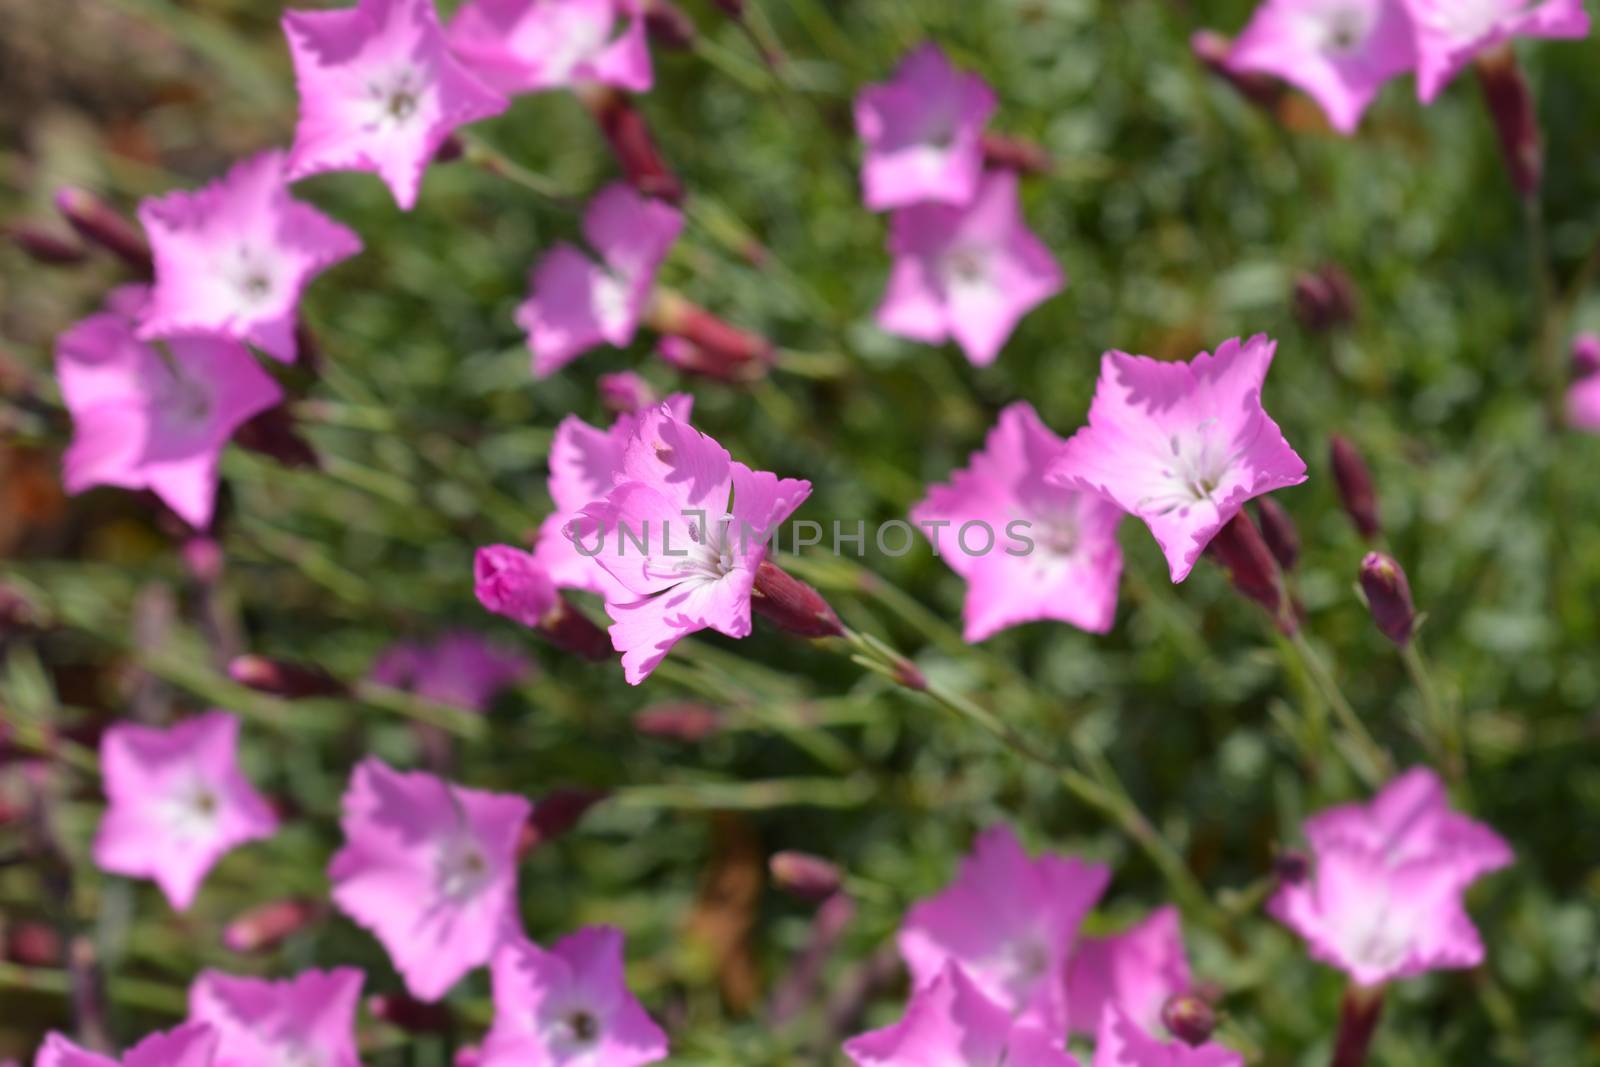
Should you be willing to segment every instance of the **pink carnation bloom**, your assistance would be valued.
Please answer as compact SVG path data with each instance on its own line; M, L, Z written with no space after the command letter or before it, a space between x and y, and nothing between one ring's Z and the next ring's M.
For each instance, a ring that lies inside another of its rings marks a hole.
M219 1036L215 1067L259 1067L270 1064L302 1064L308 1067L360 1067L355 1038L355 1023L364 977L360 971L341 967L330 972L307 971L288 981L272 981L231 976L205 970L190 988L190 1020L210 1025Z
M283 362L296 359L296 312L302 290L313 276L363 249L354 232L288 195L283 152L269 151L235 165L224 178L194 192L175 192L142 202L138 214L151 243L156 275L150 303L142 319L139 336L145 340L197 334L217 335L252 344Z
M1077 1067L1078 1061L1064 1050L1055 1036L1028 1020L1016 1020L1004 1004L995 1000L956 963L948 963L929 981L914 992L903 1017L897 1024L852 1038L843 1045L846 1055L859 1067Z
M523 797L466 789L421 772L401 773L370 757L357 766L342 803L345 844L329 865L333 901L343 912L382 942L413 996L426 1001L440 1000L467 972L488 962L502 940L518 931L516 896L518 838L533 809Z
M1567 413L1569 423L1575 428L1594 433L1600 433L1600 374L1593 374L1574 383L1569 389L1567 396Z
M212 1067L218 1046L218 1036L212 1027L191 1021L166 1032L153 1034L125 1053L120 1060L80 1048L61 1034L50 1033L35 1058L34 1067Z
M911 511L912 520L927 532L931 523L947 523L931 533L945 562L968 582L964 613L966 641L976 642L1017 623L1054 618L1096 633L1108 631L1114 619L1122 557L1116 534L1123 511L1102 497L1048 483L1044 476L1064 442L1041 423L1031 404L1017 402L1004 410L984 446L947 484L935 485Z
M134 316L144 303L146 289L130 286L114 292L109 309L85 319L60 336L56 349L56 370L63 397L74 423L74 438L64 457L64 484L70 494L98 485L151 490L191 526L204 529L212 519L221 452L239 425L282 401L282 391L242 344L227 339L202 337L175 339L167 346L167 358L153 346L137 339Z
M605 499L615 486L622 470L625 447L639 425L640 414L621 414L606 431L593 426L574 415L567 416L558 426L550 451L548 489L556 510L542 523L533 558L546 571L557 588L583 589L610 600L633 600L627 589L590 555L582 554L564 531L588 504ZM689 422L694 399L687 394L672 394L662 401L677 422Z
M484 712L499 692L527 678L532 673L533 665L527 658L470 631L458 631L445 634L430 643L401 642L391 646L378 658L370 673L371 680L381 685L407 690L428 700L469 711Z
M1214 356L1203 352L1189 363L1170 363L1119 352L1107 352L1086 426L1067 441L1049 477L1056 484L1097 492L1145 522L1165 553L1174 583L1183 581L1209 542L1251 498L1305 481L1307 468L1262 406L1261 391L1277 345L1260 334L1243 343L1235 338L1221 345Z
M682 213L662 201L640 195L624 183L607 185L589 204L582 224L586 241L603 258L599 263L571 244L559 243L542 259L531 275L529 296L516 312L517 323L527 332L535 377L547 377L601 342L620 348L630 344L654 289L656 271L683 227Z
M872 211L882 211L930 201L959 205L970 204L977 192L983 168L982 131L996 107L995 95L981 77L956 70L936 44L926 43L906 57L890 82L864 88L855 103L855 128L867 147L862 174L865 204Z
M451 47L473 71L496 89L513 94L571 87L586 83L608 84L634 93L650 90L653 79L643 7L637 0L470 0L452 19L448 31Z
M509 105L505 97L481 83L450 55L432 0L360 0L355 8L324 11L290 11L282 17L300 93L300 117L286 172L291 180L327 171L356 170L375 172L385 181L402 209L414 206L423 173L441 145L455 128L502 112Z
M1141 922L1120 933L1103 937L1080 937L1068 964L1066 999L1071 1033L1095 1035L1109 1006L1147 1031L1155 1031L1161 1022L1162 1010L1171 997L1191 991L1192 979L1177 909L1168 905L1153 912Z
M512 619L527 627L539 627L559 602L557 589L549 573L532 554L509 545L491 545L478 548L474 558L474 594L487 611Z
M1227 66L1237 73L1263 73L1277 76L1307 92L1320 104L1334 128L1348 135L1356 130L1365 111L1386 81L1413 68L1417 57L1413 28L1403 0L1263 0L1228 56Z
M1064 288L1064 275L1042 241L1026 227L1018 200L1017 177L1013 171L993 171L984 177L975 198L965 207L936 204L916 204L894 212L888 249L895 258L886 292L877 314L878 325L891 334L938 345L953 337L975 366L991 365L1022 316Z
M1419 97L1425 104L1433 101L1445 86L1478 54L1517 37L1560 38L1583 38L1590 32L1590 21L1582 0L1405 0L1415 26L1418 53L1417 84Z
M94 860L103 871L154 880L178 912L190 907L204 878L219 859L240 844L273 836L278 821L264 798L246 780L238 766L239 720L227 712L213 711L165 729L122 723L111 726L101 740L101 761L108 806L93 843Z
M627 591L628 599L607 600L614 648L620 651L627 681L639 685L680 639L708 627L735 639L751 633L751 597L757 568L765 558L771 533L810 495L811 483L753 470L734 461L718 443L677 418L668 404L644 412L626 446L617 484L604 500L589 504L567 530L583 552L599 544L596 559Z
M610 927L587 927L559 940L549 951L523 938L508 940L495 955L492 968L495 1011L494 1023L484 1043L480 1067L636 1067L664 1059L668 1053L667 1038L628 989L625 981L622 934Z
M1245 1060L1239 1053L1215 1043L1191 1046L1181 1041L1157 1039L1119 1007L1113 1006L1104 1016L1099 1027L1093 1067L1244 1067Z
M1312 869L1305 881L1283 885L1269 903L1268 912L1306 939L1312 956L1342 969L1357 983L1367 987L1437 969L1473 967L1483 959L1483 947L1462 903L1463 892L1478 876L1512 862L1511 850L1491 830L1447 809L1439 783L1429 772L1413 770L1387 786L1371 804L1338 807L1309 819L1304 830L1312 847Z

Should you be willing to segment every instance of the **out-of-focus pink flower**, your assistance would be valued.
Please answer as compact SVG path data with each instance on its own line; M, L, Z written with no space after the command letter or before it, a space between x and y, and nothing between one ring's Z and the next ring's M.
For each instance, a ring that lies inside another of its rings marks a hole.
M1238 36L1228 60L1229 68L1240 73L1259 72L1275 75L1307 92L1320 104L1334 128L1348 135L1356 130L1365 111L1386 81L1413 68L1418 54L1411 20L1401 0L1263 0L1245 30Z
M895 258L886 293L876 315L880 328L899 336L936 345L953 338L975 366L991 365L1021 318L1065 286L1064 274L1042 241L1028 229L1022 216L1014 171L995 171L985 176L973 201L965 207L922 203L897 210L892 217L889 250Z
M1589 35L1590 21L1582 0L1472 0L1404 0L1416 29L1418 97L1425 103L1431 103L1442 90L1475 56L1517 37L1558 38L1581 38Z
M1092 1067L1244 1067L1245 1060L1239 1053L1214 1043L1191 1046L1181 1041L1164 1041L1156 1038L1119 1006L1113 1005L1104 1015L1098 1027L1098 1037Z
M141 318L139 336L145 340L193 335L217 335L252 344L280 361L291 362L297 357L296 312L302 290L313 276L363 249L354 232L287 194L284 152L270 150L235 165L225 177L194 192L175 192L142 202L138 215L151 242L155 263L155 280L149 305Z
M1575 336L1572 343L1571 353L1574 370L1580 378L1600 373L1600 333L1585 331Z
M546 377L602 342L621 348L631 343L653 289L657 269L682 229L683 218L677 208L641 195L622 183L612 183L595 196L584 215L583 230L586 241L602 257L599 263L571 244L560 243L543 258L533 272L529 296L516 312L517 323L527 332L535 377Z
M1600 373L1582 379L1572 385L1569 389L1567 397L1567 413L1569 424L1578 429L1594 433L1600 433Z
M339 968L330 972L308 971L284 982L230 976L213 971L203 972L189 990L190 1020L211 1026L219 1037L215 1067L259 1067L264 1064L304 1063L324 1067L360 1067L355 1038L355 1020L365 976L353 968Z
M94 859L102 871L155 880L175 910L186 911L205 877L220 857L243 843L270 837L277 829L277 820L265 799L246 780L238 766L239 720L227 712L213 711L164 729L121 723L107 729L101 741L101 762L109 805L94 840Z
M935 43L928 42L906 56L890 82L866 87L856 99L855 128L867 147L862 172L865 205L872 211L883 211L931 201L965 206L975 197L984 166L982 132L997 105L995 95L980 76L959 72Z
M964 607L965 639L976 643L1009 626L1041 619L1058 619L1092 632L1106 632L1114 620L1122 558L1116 535L1123 511L1101 496L1051 484L1044 477L1064 442L1045 426L1029 403L1017 402L1004 410L984 446L947 484L935 485L911 511L912 520L926 532L935 523L932 534L942 559L968 582Z
M74 438L64 457L64 485L71 494L99 485L151 490L191 526L204 529L211 522L218 483L220 453L239 426L282 400L282 390L240 343L222 338L198 337L175 339L166 347L170 358L136 337L135 315L148 290L131 286L116 291L107 310L84 319L59 337L55 352L57 379L74 424Z
M1063 1049L1057 1036L1029 1019L1017 1020L1004 1004L996 1000L961 967L949 962L914 992L901 1022L851 1038L844 1046L845 1054L859 1067L929 1067L936 1064L960 1064L971 1067L1077 1067L1078 1061Z
M626 589L626 598L607 599L611 635L630 684L642 683L679 639L706 628L740 639L751 633L751 594L772 533L810 495L811 483L756 471L736 461L716 441L679 419L667 403L642 415L626 446L616 485L603 500L589 504L566 530L581 553L600 542L595 559Z
M382 942L413 996L429 1002L442 998L465 973L488 962L502 940L520 930L516 908L517 842L533 807L524 797L466 789L421 772L401 773L372 757L357 765L341 806L345 845L329 864L335 905Z
M1440 781L1426 769L1414 769L1389 784L1369 805L1344 805L1312 817L1304 827L1313 852L1310 877L1298 883L1284 883L1269 903L1268 911L1307 940L1311 955L1343 970L1359 985L1370 986L1432 970L1476 966L1484 950L1462 902L1464 890L1481 875L1511 863L1511 849L1491 829L1448 809Z
M448 632L429 643L402 642L389 647L375 663L370 673L371 680L381 685L408 690L425 699L474 712L484 712L498 693L529 676L534 667L527 658L470 631Z
M614 414L633 414L659 403L661 399L650 385L636 373L625 371L598 376L597 387L603 405Z
M1080 938L1067 967L1067 1004L1071 1032L1094 1035L1107 1008L1112 1007L1145 1029L1153 1031L1161 1021L1163 1008L1170 998L1191 990L1192 977L1176 908L1169 906L1157 909L1135 926L1113 936Z
M1187 363L1169 363L1118 352L1106 353L1087 425L1067 441L1049 477L1058 484L1101 493L1146 523L1165 553L1174 583L1184 581L1207 544L1251 498L1305 481L1307 468L1262 406L1261 391L1277 345L1261 334L1247 341L1231 340Z
M590 83L609 85L636 93L650 90L653 78L643 6L638 0L470 0L453 18L448 28L449 44L474 73L499 90L513 94L542 91Z
M1107 867L1049 853L1032 860L1010 829L1001 824L980 835L954 883L939 894L912 907L898 935L899 948L918 987L931 983L954 962L986 996L1007 1012L1059 1034L1068 1026L1068 967L1077 944L1079 926L1105 890L1110 876Z
M54 1033L49 1034L34 1060L34 1067L212 1067L218 1046L218 1036L213 1028L202 1023L188 1022L169 1031L153 1034L123 1054L120 1060L80 1048L62 1035Z
M609 927L587 927L559 940L549 951L522 938L507 941L495 955L492 972L495 1019L482 1047L481 1067L637 1067L663 1059L669 1054L667 1038L626 986L622 932Z
M454 128L503 112L509 102L470 73L449 52L432 0L358 0L357 7L337 11L290 11L282 17L300 93L300 116L286 171L291 180L326 171L359 170L377 173L389 186L401 209L413 207L425 169Z

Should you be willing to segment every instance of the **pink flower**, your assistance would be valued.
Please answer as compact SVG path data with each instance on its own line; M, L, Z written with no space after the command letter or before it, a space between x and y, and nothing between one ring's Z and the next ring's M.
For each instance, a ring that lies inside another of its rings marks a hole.
M230 976L213 971L202 972L190 990L190 1020L210 1025L219 1037L215 1067L258 1067L265 1064L305 1064L314 1067L361 1067L355 1041L355 1023L364 976L350 967L326 972L310 970L284 982Z
M1413 68L1416 62L1416 46L1411 20L1401 0L1264 0L1233 46L1227 65L1236 73L1271 73L1304 90L1320 104L1334 128L1348 135L1356 130L1365 111L1386 81Z
M113 293L108 310L86 318L60 336L56 349L56 371L64 400L74 420L74 440L64 456L64 483L69 494L100 484L153 491L184 520L198 529L209 525L213 512L221 451L241 424L282 401L282 391L242 344L221 338L196 337L173 340L167 347L167 357L135 336L135 317L148 291L131 285Z
M424 170L454 128L503 112L509 101L474 78L448 51L432 0L358 0L357 7L330 11L285 13L283 20L300 94L300 117L286 172L291 180L326 171L357 170L375 172L387 183L403 210L414 206Z
M483 712L501 691L525 679L532 673L533 665L528 659L470 631L452 631L428 643L400 642L386 649L370 671L371 680L381 685L407 690L428 700L469 711Z
M653 291L656 271L683 227L682 214L668 204L639 194L620 181L607 186L591 201L583 221L584 238L603 259L599 263L569 243L557 244L533 271L529 296L516 312L517 323L527 331L535 377L546 377L602 342L619 348L630 344Z
M1575 428L1594 433L1600 433L1600 374L1593 374L1575 382L1569 389L1567 396L1567 415L1569 423Z
M865 204L872 211L882 211L930 201L959 205L970 204L977 192L983 168L982 131L996 107L995 95L980 76L958 72L937 45L928 42L906 57L890 82L866 87L855 100L855 128L867 146L862 176Z
M642 5L633 0L469 0L451 21L448 32L452 49L481 78L501 91L516 94L598 83L638 93L650 90L653 78Z
M314 275L362 250L361 241L352 231L288 195L283 152L269 151L235 165L224 178L194 192L175 192L142 202L138 214L152 245L156 279L138 335L145 340L197 334L218 335L252 344L280 361L291 362L297 357L296 311L303 288Z
M626 590L625 598L607 599L614 648L620 651L627 681L641 683L681 638L707 628L738 639L751 633L751 596L757 569L765 558L771 533L810 495L811 483L755 471L736 461L715 441L679 419L666 403L643 414L626 446L615 486L603 500L589 504L567 529L582 553L599 543L596 559Z
M1512 862L1511 849L1488 828L1447 809L1441 787L1429 771L1412 770L1387 786L1370 805L1337 807L1308 820L1304 830L1312 847L1312 868L1306 880L1283 885L1269 903L1268 912L1305 938L1312 956L1344 970L1358 985L1371 986L1437 969L1473 967L1482 960L1484 950L1461 900L1465 889L1481 875Z
M1418 98L1430 104L1444 88L1476 55L1517 37L1560 38L1581 38L1589 35L1590 22L1581 0L1404 0L1415 26L1418 53L1417 74Z
M483 1046L481 1067L635 1067L664 1059L668 1053L668 1039L625 985L622 933L610 927L586 927L560 940L548 951L525 939L508 940L496 954L492 966L495 1019Z
M465 973L488 962L501 941L519 930L516 900L517 840L533 809L524 797L466 789L421 772L401 773L370 757L357 766L343 801L342 825L347 843L329 864L333 901L343 912L382 942L413 996L426 1001L440 1000Z
M931 523L944 523L930 534L947 564L968 582L964 609L965 639L974 643L1017 623L1054 618L1093 632L1107 632L1114 619L1122 557L1115 535L1122 518L1121 509L1097 495L1048 483L1044 476L1064 443L1043 424L1030 404L1017 402L1004 410L984 446L947 484L935 485L911 511L912 520L927 532Z
M964 208L940 204L916 204L894 212L888 248L895 259L885 296L877 312L877 324L889 333L937 345L953 337L975 366L991 364L1023 315L1064 287L1064 276L1044 244L1025 226L1018 199L1016 173L995 170L984 177L974 200Z
M1306 467L1261 405L1261 390L1276 344L1260 334L1246 342L1229 340L1213 356L1204 352L1188 363L1168 363L1114 351L1106 354L1086 426L1067 441L1049 477L1056 484L1098 492L1145 522L1166 555L1173 582L1183 581L1211 539L1251 498L1305 481Z
M903 1018L894 1025L854 1037L844 1044L845 1054L860 1067L1077 1067L1077 1062L1052 1035L1029 1020L1016 1020L1004 1004L995 1000L958 965L947 962L931 980L914 991Z
M1105 1014L1100 1024L1092 1067L1244 1067L1245 1060L1239 1053L1215 1043L1191 1046L1179 1041L1162 1041L1153 1037L1120 1007L1114 1005Z
M204 1024L190 1022L165 1032L153 1034L128 1051L119 1060L80 1048L60 1034L50 1033L35 1058L34 1067L212 1067L218 1044L218 1036L212 1028Z
M1068 975L1080 925L1106 888L1110 875L1106 867L1063 856L1044 855L1032 860L1009 828L1002 825L985 830L963 863L956 881L941 893L912 907L898 935L899 946L917 987L930 985L952 962L958 965L984 995L1006 1011L1055 1033L1065 1033L1068 1021Z
M481 605L487 610L518 622L525 626L537 628L558 604L558 592L549 574L530 553L508 545L492 545L478 548L474 560L474 592Z
M227 712L213 711L164 729L121 723L108 728L101 741L101 759L108 805L92 846L96 864L106 872L155 880L175 910L187 911L209 871L219 859L238 845L272 836L278 822L264 798L248 783L238 767L239 720Z
M1192 978L1176 908L1167 905L1151 913L1146 919L1121 933L1107 937L1080 937L1068 965L1066 998L1071 1032L1095 1035L1108 1006L1146 1030L1155 1030L1168 999L1191 990Z

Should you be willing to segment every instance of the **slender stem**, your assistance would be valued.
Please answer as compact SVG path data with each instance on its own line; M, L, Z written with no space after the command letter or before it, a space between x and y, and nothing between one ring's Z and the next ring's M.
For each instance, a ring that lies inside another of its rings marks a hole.
M1289 638L1307 672L1324 700L1338 719L1354 750L1345 752L1347 760L1366 785L1376 788L1393 774L1392 762L1386 751L1377 743L1343 694L1334 676L1301 630L1297 629Z
M1362 987L1353 983L1347 987L1341 1007L1340 1020L1331 1067L1362 1067L1367 1061L1368 1053L1382 1013L1383 1003L1383 987Z
M1453 783L1459 783L1465 774L1465 756L1460 721L1453 705L1441 699L1417 640L1413 639L1401 648L1402 660L1422 700L1429 730L1442 758L1447 775Z
M463 146L465 159L485 171L513 182L563 210L575 212L582 208L578 197L549 178L526 168L476 135L459 131L458 136Z

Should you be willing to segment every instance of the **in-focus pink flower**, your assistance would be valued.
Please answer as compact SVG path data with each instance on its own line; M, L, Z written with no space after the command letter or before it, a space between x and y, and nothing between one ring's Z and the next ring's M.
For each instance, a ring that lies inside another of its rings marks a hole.
M662 201L642 196L620 181L607 186L590 202L583 221L584 240L603 258L598 262L571 244L559 243L542 259L531 275L529 296L516 312L517 323L527 332L535 377L545 378L601 342L622 348L631 342L653 291L657 269L683 228L682 213Z
M626 589L628 599L607 600L611 635L630 684L641 683L681 638L707 628L737 639L751 633L751 593L771 535L810 494L810 483L753 470L735 461L716 441L677 418L669 405L663 404L642 415L625 448L617 484L603 500L589 504L567 529L581 552L600 544L596 559Z
M1213 356L1204 352L1188 363L1169 363L1113 351L1104 356L1100 378L1085 427L1068 439L1049 477L1054 483L1102 494L1146 523L1167 557L1173 582L1183 582L1207 545L1250 498L1305 481L1306 466L1262 407L1261 390L1277 345L1260 334L1247 341L1229 340Z
M1006 1011L1058 1034L1067 1031L1069 963L1077 944L1079 926L1105 890L1110 876L1107 867L1049 853L1032 860L1009 827L998 825L980 835L954 883L934 897L920 902L910 910L898 935L899 948L918 988L933 982L951 963L956 963L982 992Z
M364 975L351 967L330 971L307 971L290 980L274 981L232 976L205 970L189 989L190 1020L211 1026L219 1037L215 1067L260 1067L265 1064L303 1064L309 1067L360 1067L355 1038L355 1024Z
M284 153L270 150L235 165L225 177L194 192L175 192L143 201L138 214L151 243L155 264L155 280L149 305L142 316L139 336L145 340L192 335L218 335L246 342L287 363L297 358L296 313L302 290L313 276L363 249L354 232L287 194Z
M973 202L963 207L940 204L916 204L893 213L888 249L895 258L886 293L876 315L879 326L892 334L936 345L953 338L974 365L985 366L993 362L1021 318L1065 286L1063 273L1041 240L1026 227L1018 198L1016 173L996 170L984 176Z
M966 205L976 196L983 168L982 131L996 107L995 95L981 77L957 71L937 45L929 42L907 55L890 82L869 86L858 95L855 106L856 130L867 146L862 174L865 204L872 211L883 211L924 202Z
M495 1017L482 1049L481 1067L636 1067L666 1058L668 1039L625 985L622 933L611 927L587 927L560 939L549 951L523 938L508 940L495 955L492 968Z
M333 899L338 908L382 942L413 996L426 1001L439 1000L470 970L487 963L500 943L520 930L516 904L517 840L533 809L524 797L466 789L421 772L402 773L371 757L356 767L341 806L345 845L329 865Z
M119 722L106 730L101 743L101 760L108 805L92 846L96 865L111 873L154 880L177 911L186 911L205 877L219 859L240 844L273 836L278 822L265 799L248 783L238 766L239 720L228 712L212 711L164 729Z
M1283 885L1269 903L1268 912L1305 938L1312 956L1345 971L1357 983L1367 987L1433 970L1473 967L1483 959L1483 946L1464 908L1463 893L1480 875L1511 863L1512 851L1492 830L1447 809L1440 785L1430 772L1413 770L1388 785L1371 804L1336 807L1308 820L1305 829L1311 848L1311 869L1306 879Z
M425 699L469 711L484 712L500 692L532 674L533 664L527 658L470 631L451 631L427 643L403 642L390 646L374 664L370 673L371 680L381 685L408 690Z
M227 339L202 337L175 339L167 345L167 356L136 337L135 317L148 291L131 285L115 292L106 311L87 317L59 337L56 348L56 370L63 397L74 423L74 438L64 457L64 485L73 494L100 484L153 491L182 518L197 529L208 526L213 514L221 452L239 425L282 401L282 391L243 345Z
M189 1022L168 1031L151 1035L124 1053L120 1060L81 1048L60 1034L50 1033L35 1058L34 1067L212 1067L217 1049L218 1037L214 1029L201 1023Z
M1109 1005L1147 1031L1156 1031L1166 1001L1191 989L1192 979L1177 909L1168 905L1153 912L1141 922L1118 934L1102 937L1083 937L1078 941L1068 966L1067 999L1071 1032L1094 1036Z
M643 7L637 0L469 0L450 22L448 33L451 47L474 73L502 92L516 94L598 83L638 93L650 90L653 79Z
M1244 1067L1245 1060L1239 1053L1215 1043L1191 1046L1181 1041L1157 1039L1119 1006L1113 1005L1105 1014L1099 1026L1097 1042L1092 1067Z
M1045 426L1029 403L1017 402L1004 410L984 446L947 484L935 485L910 513L914 523L931 533L945 562L968 582L964 607L965 639L978 642L1011 625L1043 619L1058 619L1095 633L1108 631L1114 619L1122 556L1116 537L1123 511L1103 497L1046 482L1045 475L1064 442Z
M1410 18L1402 0L1264 0L1233 46L1227 65L1237 73L1264 73L1274 75L1302 89L1319 103L1334 128L1347 135L1355 132L1365 111L1386 81L1413 68L1416 62L1416 43Z
M1600 374L1594 374L1576 381L1569 389L1567 396L1567 415L1569 424L1575 428L1593 433L1600 433Z
M1581 0L1404 0L1415 26L1418 57L1417 70L1418 98L1429 104L1476 55L1517 37L1556 38L1581 38L1588 35L1591 23Z
M389 186L401 209L413 207L425 169L454 128L503 112L509 101L468 72L449 52L432 0L358 0L357 7L330 11L290 11L282 17L300 92L299 122L286 170L291 180L326 171L357 170L377 173Z
M845 1043L844 1052L859 1067L1075 1067L1078 1061L1065 1051L1059 1038L1030 1019L1017 1020L1004 1004L995 1000L954 962L943 965L934 977L914 991L903 1018L894 1025L854 1037Z

